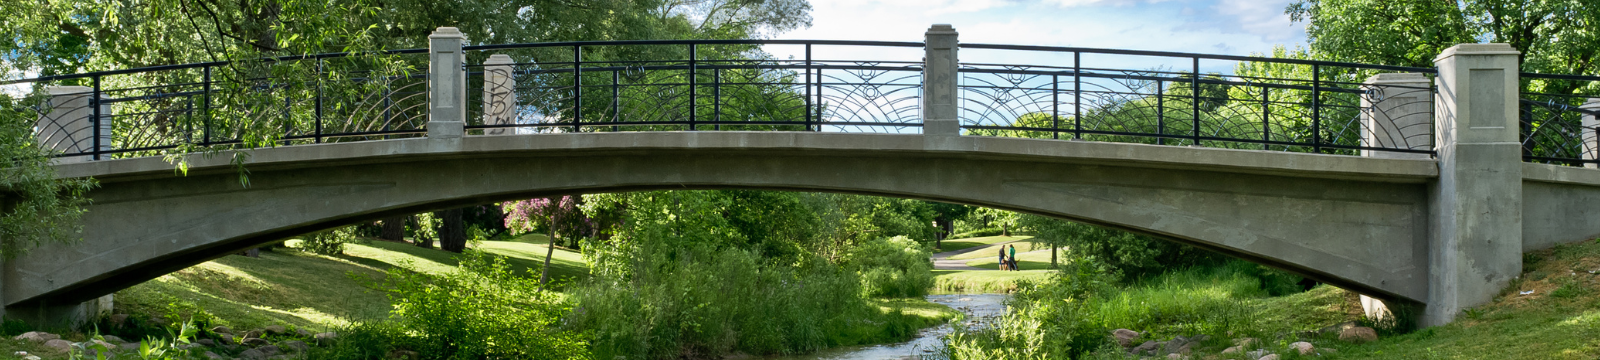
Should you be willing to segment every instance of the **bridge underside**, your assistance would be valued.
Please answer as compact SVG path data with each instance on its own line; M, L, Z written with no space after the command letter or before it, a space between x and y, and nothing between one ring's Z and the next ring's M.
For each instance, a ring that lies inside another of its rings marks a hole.
M250 167L250 186L245 188L223 158L198 160L187 177L174 175L171 166L157 159L129 159L57 166L63 176L95 176L102 183L85 218L83 243L47 246L5 265L4 297L10 307L44 306L85 301L201 262L295 234L355 222L454 206L549 195L657 189L741 188L854 193L955 202L1039 214L1153 234L1300 273L1317 280L1387 299L1425 302L1428 286L1428 184L1437 169L1428 161L1123 144L966 137L939 138L914 135L719 132L713 133L614 133L472 137L443 140L413 139L290 147L255 151Z

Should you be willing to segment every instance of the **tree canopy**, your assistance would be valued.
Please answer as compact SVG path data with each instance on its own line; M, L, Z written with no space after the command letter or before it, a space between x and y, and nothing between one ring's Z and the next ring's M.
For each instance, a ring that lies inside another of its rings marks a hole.
M1600 69L1596 62L1600 52L1600 32L1595 28L1600 22L1600 3L1584 0L1473 0L1391 1L1369 0L1300 0L1287 7L1286 11L1294 21L1305 21L1309 45L1315 55L1324 59L1380 64L1431 67L1434 59L1442 50L1461 43L1508 43L1523 53L1522 69L1529 72L1595 75Z
M802 0L461 0L439 1L403 0L250 0L236 1L184 0L47 0L0 3L0 25L12 33L0 46L8 71L34 71L46 75L170 64L258 58L264 56L425 47L426 37L439 26L456 26L474 43L518 43L547 41L765 37L810 24L809 3Z

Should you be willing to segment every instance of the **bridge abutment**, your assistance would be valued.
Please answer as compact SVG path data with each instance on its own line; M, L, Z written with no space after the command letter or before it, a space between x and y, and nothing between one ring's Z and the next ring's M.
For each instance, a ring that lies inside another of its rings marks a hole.
M1435 144L1438 157L1439 177L1431 186L1430 206L1432 215L1429 248L1429 280L1428 299L1420 324L1427 326L1449 323L1464 309L1486 303L1521 273L1522 247L1522 164L1518 138L1517 101L1519 78L1518 51L1506 44L1462 44L1448 49L1436 58L1439 88L1435 116Z

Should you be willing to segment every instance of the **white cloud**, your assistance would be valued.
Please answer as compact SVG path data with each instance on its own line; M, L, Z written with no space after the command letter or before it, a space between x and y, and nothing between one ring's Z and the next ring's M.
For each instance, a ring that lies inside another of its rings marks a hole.
M1201 15L1209 19L1198 19L1192 24L1198 27L1216 27L1228 31L1241 32L1258 36L1270 41L1282 42L1301 39L1304 34L1304 25L1294 24L1284 10L1292 0L1219 0L1210 8L1214 14Z

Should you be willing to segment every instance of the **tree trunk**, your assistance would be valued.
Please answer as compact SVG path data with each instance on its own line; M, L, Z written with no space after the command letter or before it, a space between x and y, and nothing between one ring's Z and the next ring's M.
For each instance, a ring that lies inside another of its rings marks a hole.
M1002 224L1002 236L1010 236L1008 224Z
M548 276L548 272L555 244L555 234L552 227L548 235L547 246L547 254L541 273L540 279L541 289L547 282Z
M405 229L405 216L397 216L382 220L382 229L379 237L384 240L395 241L404 241Z
M1051 253L1051 268L1053 269L1057 268L1057 258L1058 248L1056 245L1052 245L1051 248L1052 252Z
M463 221L463 209L451 209L435 214L442 217L442 226L439 232L440 242L440 246L443 250L457 253L461 253L464 249L466 245L466 240L465 227Z

